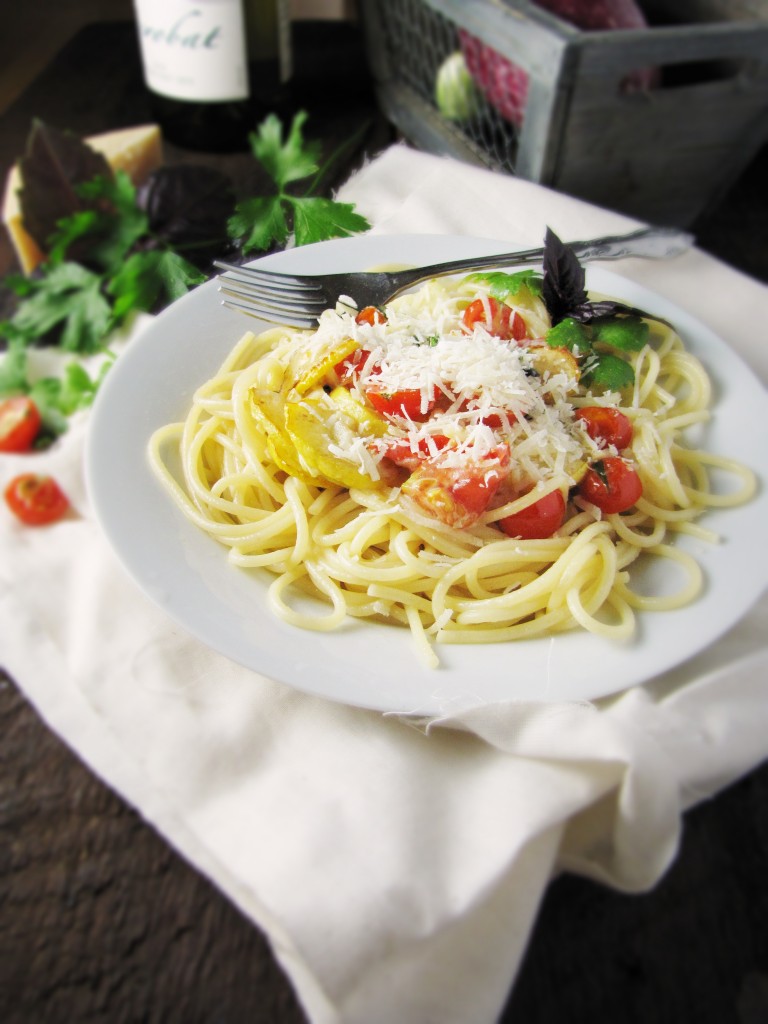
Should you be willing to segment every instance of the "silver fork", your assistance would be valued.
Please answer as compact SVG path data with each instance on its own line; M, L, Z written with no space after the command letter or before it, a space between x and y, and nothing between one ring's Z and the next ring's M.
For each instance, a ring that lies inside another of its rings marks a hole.
M341 296L349 296L359 310L367 306L381 306L405 289L430 278L462 271L509 267L541 263L544 252L542 248L470 258L391 272L354 272L314 275L294 275L256 267L247 267L216 261L214 265L225 272L219 276L219 289L227 298L222 300L224 305L271 323L307 328L315 326L322 311L333 307ZM682 253L693 244L693 236L675 228L649 227L626 234L568 243L581 261L614 260L629 257L668 258Z

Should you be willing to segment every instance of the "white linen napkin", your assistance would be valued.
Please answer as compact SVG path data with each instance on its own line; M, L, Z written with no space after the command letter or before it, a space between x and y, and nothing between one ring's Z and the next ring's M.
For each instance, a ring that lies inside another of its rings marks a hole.
M427 726L306 696L240 667L186 635L141 593L117 563L90 511L80 466L88 416L80 416L56 448L45 454L2 458L0 486L22 468L51 468L73 499L77 513L50 528L24 529L0 508L0 634L3 663L46 721L74 750L265 931L313 1024L493 1024L508 996L543 891L555 871L574 870L629 891L651 887L676 855L681 811L758 765L768 751L768 603L765 599L717 644L672 672L593 705L507 704L473 710ZM383 233L420 232L482 235L528 246L540 244L547 223L565 240L632 228L628 219L519 180L395 146L364 168L340 191ZM704 320L768 380L768 351L754 343L751 326L768 320L768 289L696 250L664 265L634 259L610 268L645 283Z

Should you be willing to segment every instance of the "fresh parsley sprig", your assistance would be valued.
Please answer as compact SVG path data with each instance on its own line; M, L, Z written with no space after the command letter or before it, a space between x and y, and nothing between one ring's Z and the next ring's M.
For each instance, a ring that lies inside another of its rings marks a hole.
M3 283L16 297L16 312L0 324L0 336L8 350L0 361L0 398L15 394L29 394L40 408L48 438L64 430L67 415L90 403L113 357L107 347L109 337L138 311L157 312L205 280L213 259L239 248L244 253L285 245L292 234L297 245L354 234L371 226L352 206L315 194L339 153L320 166L320 144L303 139L304 111L295 116L285 137L280 119L269 115L251 136L252 153L275 185L274 194L236 200L228 177L206 166L185 165L159 168L139 190L124 172L113 172L105 159L76 136L35 120L21 164L24 184L20 194L24 224L49 255L33 276L11 275ZM41 343L52 344L76 356L108 355L96 380L75 360L65 366L62 377L29 383L25 350Z
M66 430L68 417L77 411L89 407L101 383L113 360L109 357L105 358L96 374L92 377L81 363L74 359L67 363L60 377L47 376L31 381L28 368L28 350L24 347L11 345L0 364L0 398L18 395L26 395L32 399L41 415L42 427L35 442L35 448L44 447Z
M93 205L62 218L48 241L49 256L35 277L10 276L5 283L21 300L13 317L0 325L0 335L17 345L32 345L55 333L55 343L65 351L86 355L104 350L108 336L134 312L151 311L185 294L193 285L204 282L205 275L170 247L157 243L150 232L148 215L138 207L135 187L126 173L118 170L113 179L100 176L75 186L75 192ZM68 258L73 247L86 254L81 262Z
M303 126L308 116L302 110L295 115L285 137L282 122L274 115L268 116L250 137L252 152L276 187L272 195L250 197L238 203L228 223L229 234L240 246L244 254L285 245L292 233L297 246L328 239L349 236L368 229L370 225L366 218L356 212L353 205L313 194L328 165L319 166L320 144L303 138ZM298 183L312 179L303 194L296 194Z

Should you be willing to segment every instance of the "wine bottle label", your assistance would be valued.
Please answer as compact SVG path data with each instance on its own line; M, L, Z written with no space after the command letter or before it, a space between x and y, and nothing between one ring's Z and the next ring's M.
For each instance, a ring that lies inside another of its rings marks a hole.
M249 92L246 43L241 0L149 0L134 0L145 81L150 90L170 98L203 102L233 101L247 99Z

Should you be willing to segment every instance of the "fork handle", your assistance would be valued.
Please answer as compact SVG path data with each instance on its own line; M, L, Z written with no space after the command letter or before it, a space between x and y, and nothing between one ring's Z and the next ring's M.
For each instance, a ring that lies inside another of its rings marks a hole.
M629 257L664 258L678 255L690 248L694 241L692 235L678 229L652 226L624 234L568 243L580 260L614 260ZM410 284L414 284L427 278L464 270L496 268L503 265L523 265L540 261L544 255L543 247L504 254L489 255L413 268Z

